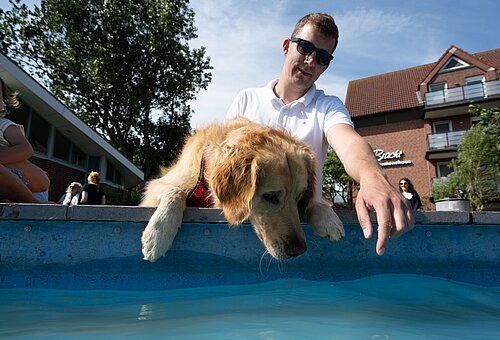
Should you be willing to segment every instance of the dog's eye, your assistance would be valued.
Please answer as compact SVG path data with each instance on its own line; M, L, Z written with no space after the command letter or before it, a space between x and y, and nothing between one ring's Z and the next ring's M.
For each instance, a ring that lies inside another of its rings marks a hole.
M268 202L273 204L277 204L279 203L279 199L278 194L277 192L267 192L269 193L264 193L262 196L263 199Z

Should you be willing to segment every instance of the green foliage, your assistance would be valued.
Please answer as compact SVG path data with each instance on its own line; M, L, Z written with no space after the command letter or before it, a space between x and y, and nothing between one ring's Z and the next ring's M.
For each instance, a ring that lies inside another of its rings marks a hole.
M323 169L323 193L326 198L336 205L339 205L334 201L335 197L340 198L343 200L342 206L349 208L352 204L351 190L353 181L351 177L346 172L340 160L334 151L330 149L327 156Z
M434 181L432 185L432 200L439 200L445 198L459 198L463 199L467 198L465 185L459 182L457 176L447 176L449 177L439 178Z
M18 0L9 0L13 8L9 11L0 11L0 50L38 77L49 89L84 121L108 139L110 143L142 168L148 179L165 162L171 161L177 153L185 135L189 133L191 109L188 102L194 98L199 90L207 87L211 79L209 60L205 55L205 48L189 49L188 41L197 37L194 25L194 13L187 0L149 0L145 1L127 0L41 0L40 5L30 9Z
M481 121L466 133L460 143L458 158L451 163L454 168L454 172L450 174L446 180L437 181L433 184L432 189L434 199L439 199L447 197L452 197L465 198L469 199L473 210L479 211L483 209L485 203L500 201L500 108L482 108L477 105L471 105L469 108L471 114L480 117Z

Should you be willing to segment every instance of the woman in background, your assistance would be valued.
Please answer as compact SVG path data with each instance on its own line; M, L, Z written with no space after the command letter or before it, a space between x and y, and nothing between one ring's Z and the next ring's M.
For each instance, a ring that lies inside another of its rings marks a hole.
M79 203L82 190L82 186L80 183L76 182L72 182L68 187L65 194L60 202L64 205L70 205L68 206L78 205Z
M84 187L82 193L81 204L92 205L103 205L106 203L106 199L105 194L103 189L100 185L100 177L98 172L92 171L88 176L88 183Z
M399 182L399 188L405 198L409 200L412 207L414 211L421 211L424 209L423 208L420 197L416 190L415 190L413 185L411 181L407 178L402 178Z

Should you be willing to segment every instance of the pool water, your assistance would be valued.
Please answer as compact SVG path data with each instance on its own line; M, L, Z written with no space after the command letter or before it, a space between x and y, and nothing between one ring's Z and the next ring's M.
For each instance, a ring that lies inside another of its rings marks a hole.
M37 289L0 289L0 338L100 339L119 338L204 339L454 339L500 339L500 287L483 287L425 276L409 275L379 275L352 281L332 282L318 282L290 279L250 285L222 286L145 292L108 290L88 291Z

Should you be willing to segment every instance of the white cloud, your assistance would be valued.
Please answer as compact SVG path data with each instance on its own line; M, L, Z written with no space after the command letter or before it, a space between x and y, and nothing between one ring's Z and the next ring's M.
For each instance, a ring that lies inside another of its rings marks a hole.
M428 23L432 18L428 16L424 19L421 14L410 16L397 9L389 10L360 8L355 10L350 10L337 16L336 20L339 26L341 34L340 38L341 52L351 58L355 57L363 60L365 65L369 64L379 68L380 73L387 71L395 71L401 68L419 65L434 61L439 57L442 52L443 46L436 48L436 41L440 39L440 35Z
M283 19L282 2L270 3L265 6L257 6L251 7L242 2L229 0L223 1L207 1L199 0L192 3L195 13L195 24L198 29L198 38L190 44L194 47L205 46L213 67L212 74L212 81L207 90L199 93L196 100L191 103L195 113L192 118L192 126L197 127L205 123L223 120L226 112L233 99L240 90L249 87L259 87L265 85L271 78L279 76L283 57L281 53L281 41L289 34L290 26L279 24Z
M199 93L196 100L191 103L195 112L192 118L192 126L197 127L205 123L223 120L227 109L237 93L244 88L264 86L270 79L279 76L284 58L281 52L281 42L292 30L294 22L287 19L285 11L287 2L270 3L266 6L257 6L251 3L228 0L218 1L197 0L191 3L196 13L195 24L198 29L199 38L192 42L192 47L205 46L211 59L213 79L207 90ZM339 53L345 57L334 63L317 82L317 86L329 94L334 94L344 100L349 77L361 66L348 63L352 57L373 59L387 62L387 53L391 53L391 57L400 59L404 58L404 51L396 52L397 46L390 46L393 40L402 35L415 29L415 24L411 18L391 12L373 9L358 9L337 13L335 18L341 32Z
M327 70L324 74L323 73L316 83L317 88L324 90L325 94L338 96L342 101L344 101L349 80L340 75L337 74L331 70Z
M196 100L191 103L195 113L192 118L192 126L197 127L204 123L223 120L227 109L237 93L244 88L263 86L271 79L279 76L284 58L281 52L281 43L290 33L296 20L308 12L316 10L333 14L340 30L339 47L330 68L318 79L317 86L329 94L335 94L344 101L348 82L352 80L420 65L436 61L452 43L466 48L470 40L466 34L476 26L469 26L461 33L453 27L459 25L467 15L466 11L456 7L453 14L442 10L447 6L436 3L432 6L422 6L394 1L383 2L361 1L314 2L293 0L269 1L264 5L261 1L215 0L193 0L191 4L196 12L195 21L199 37L190 44L194 47L205 46L211 59L213 78L207 90L199 93ZM482 49L468 51L474 53Z

